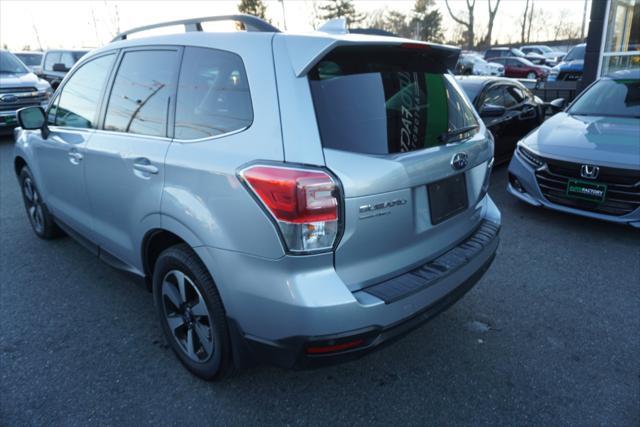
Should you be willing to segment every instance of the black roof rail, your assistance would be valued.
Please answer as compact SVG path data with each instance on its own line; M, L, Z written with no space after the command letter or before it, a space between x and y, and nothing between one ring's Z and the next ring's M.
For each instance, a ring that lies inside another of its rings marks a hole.
M213 16L172 21L138 27L122 32L114 37L111 42L122 40L126 40L128 35L157 28L180 25L184 25L186 32L197 31L203 31L201 23L205 22L224 21L234 21L244 24L247 31L264 32L280 32L278 28L259 18L251 15L241 14L236 14L232 15Z

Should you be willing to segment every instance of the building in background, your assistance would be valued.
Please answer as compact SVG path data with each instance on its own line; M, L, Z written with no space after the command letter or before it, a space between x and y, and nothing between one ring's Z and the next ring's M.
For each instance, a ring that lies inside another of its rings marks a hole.
M584 87L599 77L623 69L640 68L640 0L593 0L590 18L590 24L586 50L584 75L581 86Z

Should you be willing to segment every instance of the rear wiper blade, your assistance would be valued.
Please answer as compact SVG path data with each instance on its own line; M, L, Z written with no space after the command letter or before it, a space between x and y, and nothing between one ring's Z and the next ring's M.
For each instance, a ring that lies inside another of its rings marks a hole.
M477 125L470 125L472 126L468 126L443 133L437 138L442 142L447 142L454 138L455 137L469 132L475 130L480 126Z

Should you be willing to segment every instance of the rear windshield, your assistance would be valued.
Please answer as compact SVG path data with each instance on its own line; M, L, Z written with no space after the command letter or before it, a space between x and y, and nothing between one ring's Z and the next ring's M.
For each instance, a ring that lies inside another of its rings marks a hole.
M399 52L390 48L366 49L338 48L318 63L308 74L323 147L355 152L374 154L386 154L412 151L458 141L468 138L477 132L478 126L470 104L436 58L426 58L425 53Z

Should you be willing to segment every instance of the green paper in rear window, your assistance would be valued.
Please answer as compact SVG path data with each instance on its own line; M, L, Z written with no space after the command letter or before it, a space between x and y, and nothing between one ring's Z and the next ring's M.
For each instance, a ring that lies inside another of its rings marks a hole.
M446 134L460 129L478 126L471 106L454 81L437 63L437 57L429 61L423 54L405 50L385 48L369 49L337 48L320 61L308 74L323 147L355 152L377 154L386 154L412 151L441 145L447 142ZM477 128L458 135L455 140L469 138Z

